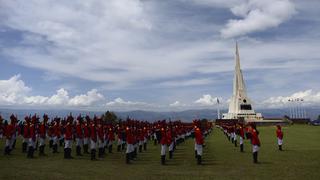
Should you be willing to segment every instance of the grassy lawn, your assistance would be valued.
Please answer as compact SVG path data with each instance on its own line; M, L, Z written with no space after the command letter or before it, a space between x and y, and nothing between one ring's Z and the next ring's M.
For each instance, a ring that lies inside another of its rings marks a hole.
M110 179L134 179L138 180L145 179L246 179L320 179L320 127L309 126L305 125L295 125L283 128L284 134L284 152L278 152L275 135L275 127L259 127L260 134L260 138L262 145L259 154L259 158L260 164L253 164L250 143L245 141L245 153L240 153L238 148L235 148L226 138L220 130L216 129L206 140L207 145L204 150L203 165L197 166L194 157L193 140L191 139L184 144L178 146L173 159L168 161L166 166L160 166L160 147L149 144L148 151L138 154L138 159L130 165L125 165L125 155L120 153L107 154L105 158L99 161L91 162L89 155L71 160L63 160L63 149L60 147L60 154L52 154L46 146L48 157L38 157L36 152L36 159L27 159L25 154L21 154L21 140L18 141L17 147L13 152L11 156L5 156L0 153L0 179ZM0 149L3 153L4 144L3 139L0 144ZM73 155L75 152L75 147L73 147Z

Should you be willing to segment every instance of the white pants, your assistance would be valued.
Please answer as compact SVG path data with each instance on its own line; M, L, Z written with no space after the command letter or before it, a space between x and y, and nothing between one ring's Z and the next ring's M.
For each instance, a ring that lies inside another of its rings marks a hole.
M89 143L89 139L88 138L84 138L83 140L83 144L86 145Z
M98 142L99 149L100 148L104 148L105 144L103 140L99 139Z
M253 153L256 152L260 151L259 150L259 146L257 145L253 145L252 148Z
M197 155L198 155L202 156L203 152L203 146L200 144L201 145L197 144L196 145Z
M282 145L283 143L283 139L278 138L278 145Z
M82 146L83 142L83 139L81 138L76 138L76 146Z
M65 140L65 142L64 140L65 144L64 148L72 148L72 140Z
M237 136L234 132L233 135L234 141L237 141Z
M6 143L5 143L7 148L8 146L11 150L12 148L11 143L11 139L6 139Z
M90 142L90 148L91 150L96 149L96 142L91 139Z
M161 156L166 155L166 151L167 145L161 145Z
M53 138L53 145L56 145L58 142L58 138L59 137L55 136Z
M110 140L108 143L108 146L111 146L113 143L114 142Z
M45 138L40 138L39 141L39 146L41 146L45 145Z
M240 135L239 139L240 145L243 144L243 139Z
M121 139L118 139L117 144L117 145L121 145L123 143Z
M34 140L32 139L34 138L29 138L28 146L31 147L35 148L36 144Z
M175 142L172 142L169 147L169 151L173 151L174 143Z
M127 146L126 153L130 153L134 151L134 147L133 144L127 144Z

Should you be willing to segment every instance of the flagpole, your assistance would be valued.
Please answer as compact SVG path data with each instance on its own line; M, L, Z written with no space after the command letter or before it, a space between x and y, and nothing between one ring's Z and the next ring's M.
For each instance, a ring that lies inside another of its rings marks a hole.
M217 99L217 111L218 119L220 119L220 108L219 104L220 104L218 97Z

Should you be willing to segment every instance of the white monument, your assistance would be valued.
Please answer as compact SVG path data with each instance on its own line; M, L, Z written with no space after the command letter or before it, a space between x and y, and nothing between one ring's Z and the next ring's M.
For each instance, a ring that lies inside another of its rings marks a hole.
M262 114L260 113L256 113L253 108L252 106L252 102L248 97L246 92L246 88L242 73L240 66L240 59L239 54L238 45L236 42L236 49L235 60L236 62L234 75L233 86L233 94L230 101L228 113L223 114L222 120L223 119L242 119L246 121L250 121L263 120Z

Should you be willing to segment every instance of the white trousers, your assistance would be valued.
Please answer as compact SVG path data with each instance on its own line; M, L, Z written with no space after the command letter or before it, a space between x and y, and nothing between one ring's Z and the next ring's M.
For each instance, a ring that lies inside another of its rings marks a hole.
M90 148L91 150L96 149L96 142L91 139L90 142Z
M253 153L256 152L260 151L259 150L259 146L257 145L253 145L252 148Z
M130 153L134 151L134 147L133 144L127 144L127 146L126 153Z
M196 145L197 155L198 155L202 156L203 152L203 146L200 144L201 145L197 144Z
M76 138L76 146L82 146L83 142L83 139L81 138Z
M169 151L173 151L174 146L174 142L172 142L169 147Z
M283 139L278 138L278 145L282 145L283 143Z
M166 155L166 151L167 145L161 145L161 156Z
M240 145L243 144L243 139L240 135L239 138Z
M45 138L40 138L39 141L39 146L41 146L45 145Z
M89 143L89 138L84 138L83 140L83 144L86 145Z
M28 145L30 147L31 147L35 148L36 144L34 140L32 139L34 138L29 138Z
M65 144L64 148L72 148L72 140L65 140L65 142L64 140Z

